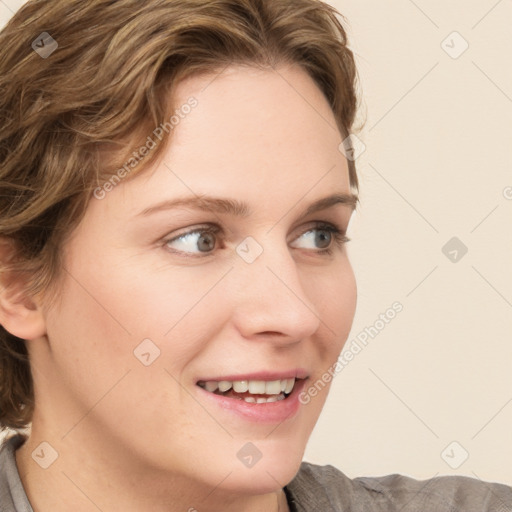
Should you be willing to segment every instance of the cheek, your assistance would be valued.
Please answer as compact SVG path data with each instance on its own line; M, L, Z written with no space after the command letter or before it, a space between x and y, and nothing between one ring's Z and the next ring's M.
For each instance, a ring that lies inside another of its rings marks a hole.
M309 294L319 316L323 322L325 334L329 339L328 347L332 355L340 352L350 332L355 314L357 299L357 286L354 274L350 263L345 259L342 266L336 267L337 269L315 277L309 281Z
M102 268L97 268L95 272L89 271L88 278L92 281L97 301L109 305L109 313L135 338L156 337L164 342L182 329L183 324L192 316L196 316L196 326L205 325L205 321L214 313L209 295L212 290L217 287L230 267L226 266L196 265L190 267L166 264L164 258L143 257L139 259L131 256L124 258L120 257L111 271L106 271Z
M142 379L158 371L169 379L166 369L177 377L202 348L205 338L205 331L215 329L221 318L220 312L223 306L218 300L212 301L213 294L208 294L223 275L223 271L199 270L190 271L139 265L129 258L119 258L116 264L108 262L108 254L102 254L102 264L92 263L90 259L77 257L80 251L76 251L69 261L69 275L62 289L60 306L47 314L47 330L50 343L55 349L52 356L59 372L70 382L84 382L75 388L85 401L85 386L92 396L100 395L129 369L145 369ZM144 366L142 354L150 353L150 367Z
M346 268L342 275L337 293L338 301L333 301L340 306L335 309L340 319L340 330L344 337L344 343L350 332L355 314L357 301L357 283L351 265L348 263Z
M74 278L69 278L64 285L59 305L48 312L46 321L48 342L50 346L53 369L65 383L69 391L73 391L75 395L81 398L82 403L91 406L128 368L131 362L133 339L123 322L124 318L118 313L122 310L119 303L101 289L106 284L87 279L83 275L71 274Z
M162 300L158 292L164 290L160 279L159 287L146 279L128 280L123 272L100 273L84 266L88 270L81 273L75 267L75 275L64 283L59 306L49 311L47 317L47 333L51 351L51 363L48 367L54 376L53 381L54 391L51 395L66 403L69 416L62 426L63 432L79 421L81 430L94 422L116 431L119 436L131 437L138 435L142 438L157 410L169 411L162 415L162 421L171 421L170 428L177 418L186 419L186 411L181 409L183 396L175 378L179 379L181 371L197 350L184 336L193 323L187 316L166 336L162 335L184 316L186 304L168 302L175 292L168 292L168 300ZM149 353L150 364L145 366L143 353ZM171 414L170 403L174 404ZM88 420L82 423L84 416Z

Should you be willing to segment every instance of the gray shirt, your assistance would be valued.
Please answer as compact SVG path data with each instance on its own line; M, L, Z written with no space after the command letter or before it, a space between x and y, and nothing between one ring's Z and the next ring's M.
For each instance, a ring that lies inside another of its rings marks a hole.
M442 476L421 481L406 476L395 474L376 477L359 477L351 479L331 465L322 466L303 462L298 473L285 489L291 512L487 512L512 512L512 487L503 484L486 482L463 476ZM15 460L15 451L25 440L24 435L16 434L5 439L0 450L0 512L33 512L20 479Z

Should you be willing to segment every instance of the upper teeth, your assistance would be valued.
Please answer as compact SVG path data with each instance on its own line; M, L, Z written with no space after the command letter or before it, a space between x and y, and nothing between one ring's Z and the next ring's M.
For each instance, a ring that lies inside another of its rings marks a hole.
M207 381L201 384L207 391L212 392L216 391L217 389L221 392L225 392L233 388L234 392L241 393L248 392L252 394L259 394L278 395L282 392L287 394L291 392L294 386L295 378L270 381L252 380L230 381Z

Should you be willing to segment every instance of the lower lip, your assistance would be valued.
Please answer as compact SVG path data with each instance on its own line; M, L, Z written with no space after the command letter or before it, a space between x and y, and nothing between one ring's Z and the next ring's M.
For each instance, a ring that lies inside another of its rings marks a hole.
M226 397L209 392L198 386L196 386L205 398L209 400L223 410L226 410L239 416L246 420L262 423L280 423L295 416L301 405L298 398L308 379L304 379L296 382L293 391L286 399L274 402L264 403L249 403L242 400Z

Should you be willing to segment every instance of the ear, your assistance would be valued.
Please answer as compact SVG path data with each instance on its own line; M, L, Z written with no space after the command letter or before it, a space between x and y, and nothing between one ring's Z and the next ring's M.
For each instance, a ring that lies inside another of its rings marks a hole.
M17 337L26 340L32 340L40 337L46 334L46 323L40 305L25 293L25 284L20 275L16 275L11 272L4 270L5 264L11 260L15 254L15 250L13 244L5 239L0 239L0 323L8 332Z

